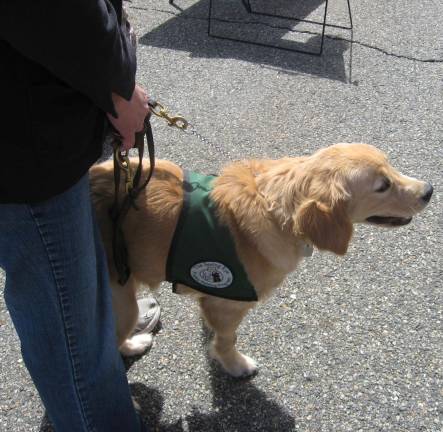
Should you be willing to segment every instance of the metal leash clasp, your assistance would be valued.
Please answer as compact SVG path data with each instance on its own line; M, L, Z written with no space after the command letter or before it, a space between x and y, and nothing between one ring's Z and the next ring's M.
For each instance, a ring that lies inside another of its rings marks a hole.
M169 114L168 109L154 99L149 99L150 112L156 116L165 119L168 123L169 126L173 126L181 130L182 132L196 136L198 139L206 145L209 145L213 147L228 160L231 158L230 153L225 149L216 143L211 141L198 132L190 122L184 117L180 115L172 116Z
M131 167L129 158L127 152L121 152L118 144L114 146L114 158L118 165L120 169L124 172L125 176L125 190L127 194L133 187L133 175Z
M186 130L189 124L187 120L183 116L179 115L171 115L166 107L164 107L160 102L156 102L151 105L151 112L158 117L165 119L168 123L169 126L172 126L182 130Z

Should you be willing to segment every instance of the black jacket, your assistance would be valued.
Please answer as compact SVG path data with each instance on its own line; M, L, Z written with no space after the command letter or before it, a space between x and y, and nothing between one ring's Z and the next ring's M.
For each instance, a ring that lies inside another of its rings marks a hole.
M120 27L122 8L121 0L0 0L0 129L0 203L31 203L47 199L69 188L81 177L101 154L103 139L107 127L106 112L115 113L110 93L116 93L127 99L131 97L135 84L135 52L124 30Z

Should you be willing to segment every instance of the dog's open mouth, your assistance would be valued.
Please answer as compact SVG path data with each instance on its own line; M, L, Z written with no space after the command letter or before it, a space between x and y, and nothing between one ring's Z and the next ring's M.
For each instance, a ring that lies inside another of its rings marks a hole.
M405 218L405 217L383 216L371 216L366 219L366 221L373 224L389 226L393 227L398 226L406 225L410 223L412 219L412 217Z

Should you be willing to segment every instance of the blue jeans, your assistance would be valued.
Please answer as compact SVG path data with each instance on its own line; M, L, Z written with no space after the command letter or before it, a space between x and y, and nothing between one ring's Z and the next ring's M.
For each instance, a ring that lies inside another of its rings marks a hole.
M88 176L84 176L78 183L62 194L51 199L34 205L18 204L0 204L0 266L6 271L5 299L10 315L20 339L23 358L56 431L67 432L137 432L145 430L133 407L124 366L117 348L111 293L105 255L90 200Z

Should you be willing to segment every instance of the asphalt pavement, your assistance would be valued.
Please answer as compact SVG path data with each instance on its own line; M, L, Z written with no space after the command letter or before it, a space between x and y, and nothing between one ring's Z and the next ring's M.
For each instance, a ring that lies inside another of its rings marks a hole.
M315 251L266 303L262 304L246 318L239 331L239 348L257 360L261 371L250 380L235 380L226 376L205 354L208 339L193 301L174 295L166 283L161 290L162 326L149 353L131 365L127 376L151 431L180 432L398 431L443 431L443 365L442 260L443 60L442 3L435 0L414 1L351 0L354 30L327 28L323 54L319 57L210 37L207 33L209 0L177 0L173 6L166 0L132 0L127 10L138 35L138 82L173 112L181 112L204 139L172 129L158 119L153 120L158 156L200 172L213 173L230 160L260 157L276 158L306 154L336 142L368 142L387 152L392 164L406 174L430 181L436 188L431 203L410 225L393 231L366 226L357 227L349 252L343 259ZM6 432L45 431L44 410L21 359L20 346L0 295L0 430ZM275 44L291 49L316 49L321 39L318 25L246 14L239 0L213 0L212 31L219 35ZM281 14L288 10L310 20L322 19L323 1L251 0L255 10ZM328 22L347 26L347 7L344 0L329 2ZM0 289L4 284L4 275L0 273Z

